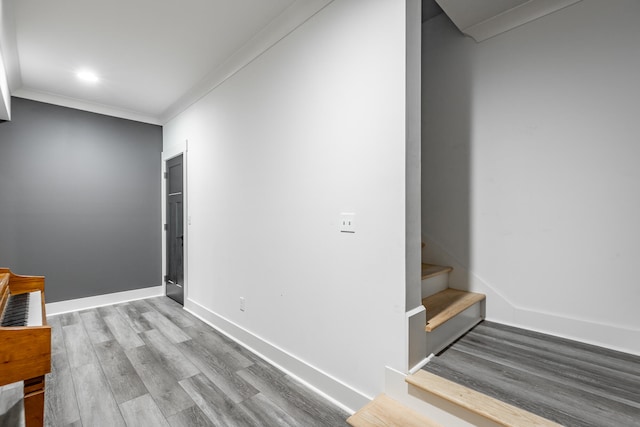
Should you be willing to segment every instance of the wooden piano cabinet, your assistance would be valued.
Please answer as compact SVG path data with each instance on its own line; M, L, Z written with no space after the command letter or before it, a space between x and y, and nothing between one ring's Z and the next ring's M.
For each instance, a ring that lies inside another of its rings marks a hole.
M29 379L24 381L24 399L25 421L25 427L42 427L44 424L45 378L43 375L38 377Z
M0 386L24 380L24 402L26 427L40 427L44 425L44 407L45 375L51 371L51 328L46 322L44 290L44 277L38 276L16 276L7 269L0 268L0 313L3 313L8 295L40 290L42 294L42 326L0 327Z
M40 376L50 372L51 360L50 354L51 344L51 328L48 324L40 327L8 327L0 328L0 386Z
M45 278L42 276L32 276L16 275L6 268L0 268L0 275L9 274L8 281L9 287L12 294L17 294L39 290L44 292L45 282Z

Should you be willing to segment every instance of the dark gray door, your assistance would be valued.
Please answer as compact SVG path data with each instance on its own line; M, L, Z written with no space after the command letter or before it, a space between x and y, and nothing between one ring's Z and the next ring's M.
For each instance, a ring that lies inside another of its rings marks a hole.
M167 217L166 245L167 263L167 273L165 277L166 285L166 295L173 299L181 304L184 302L184 250L183 207L183 156L181 155L166 162L167 179L166 186L167 194L166 199Z

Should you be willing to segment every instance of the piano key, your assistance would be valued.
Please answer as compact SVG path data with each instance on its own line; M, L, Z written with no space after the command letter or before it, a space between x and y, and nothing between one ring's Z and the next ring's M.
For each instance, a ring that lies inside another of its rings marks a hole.
M35 291L29 293L29 307L27 321L27 326L43 326L42 317L42 295L41 291Z
M40 290L32 292L14 295L11 295L8 300L2 318L1 326L42 326L42 314L41 310L42 294Z

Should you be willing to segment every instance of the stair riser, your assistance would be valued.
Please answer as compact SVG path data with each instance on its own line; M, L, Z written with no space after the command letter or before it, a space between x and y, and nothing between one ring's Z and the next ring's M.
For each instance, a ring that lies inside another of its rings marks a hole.
M422 298L425 298L435 294L448 288L449 277L449 273L445 273L436 276L421 280L422 292Z
M485 314L485 300L475 303L475 304L453 317L433 331L426 333L427 341L427 355L432 354L437 354L472 328L484 318Z

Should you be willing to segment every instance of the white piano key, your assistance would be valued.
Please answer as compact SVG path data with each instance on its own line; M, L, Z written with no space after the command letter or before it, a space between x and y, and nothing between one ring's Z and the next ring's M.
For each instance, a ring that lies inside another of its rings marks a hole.
M29 306L27 322L27 326L42 326L42 293L38 290L29 293Z

